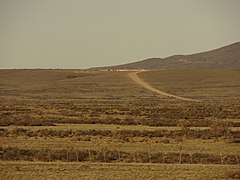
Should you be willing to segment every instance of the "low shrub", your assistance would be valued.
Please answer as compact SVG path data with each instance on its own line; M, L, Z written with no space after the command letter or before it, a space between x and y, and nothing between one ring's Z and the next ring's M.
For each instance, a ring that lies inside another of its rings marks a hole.
M10 161L14 160L39 161L48 162L52 161L75 162L91 161L92 162L104 162L109 163L116 162L120 162L133 163L131 162L140 163L168 163L170 164L183 163L190 164L188 163L197 164L238 164L239 155L238 157L231 155L227 155L223 156L210 154L200 153L195 153L191 154L179 152L166 152L168 153L157 152L153 153L149 152L127 152L115 150L81 150L72 148L66 149L23 149L16 147L0 147L0 160L5 160Z
M226 173L226 177L228 178L235 179L240 179L240 170L236 170L234 171L230 171Z
M223 138L233 140L229 142L235 142L235 143L239 142L240 136L240 131L228 131L226 135L225 130L222 134L216 133L209 129L202 130L184 129L171 131L165 130L156 130L152 131L146 130L120 130L116 131L106 130L97 130L93 129L87 130L60 130L46 129L42 129L35 131L29 129L21 128L16 128L12 130L0 130L0 136L5 137L11 135L21 136L34 137L49 137L68 138L75 137L76 140L81 140L83 136L93 136L108 137L112 137L121 140L127 141L131 138L136 137L149 137L147 138L158 137L176 139L181 138L198 139L202 139Z

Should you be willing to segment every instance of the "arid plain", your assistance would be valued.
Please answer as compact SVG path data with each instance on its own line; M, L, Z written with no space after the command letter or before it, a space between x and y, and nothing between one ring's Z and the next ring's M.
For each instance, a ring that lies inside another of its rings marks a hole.
M157 93L135 81L131 76L135 72L131 71L118 72L114 71L80 70L34 70L0 70L0 143L0 179L42 179L46 178L67 179L167 179L226 179L239 177L240 151L240 70L159 70L138 72L137 77L151 87L167 94L167 95ZM185 98L180 99L174 96Z

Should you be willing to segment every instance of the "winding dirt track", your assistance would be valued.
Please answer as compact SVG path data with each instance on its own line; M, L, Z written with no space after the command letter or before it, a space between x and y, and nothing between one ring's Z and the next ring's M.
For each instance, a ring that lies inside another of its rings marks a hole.
M190 101L199 102L199 100L196 100L182 97L174 95L164 92L161 91L155 88L140 78L137 74L141 72L132 72L128 74L130 75L129 76L137 83L143 87L147 89L152 91L153 92L157 93L157 94L173 98L180 99L178 100Z

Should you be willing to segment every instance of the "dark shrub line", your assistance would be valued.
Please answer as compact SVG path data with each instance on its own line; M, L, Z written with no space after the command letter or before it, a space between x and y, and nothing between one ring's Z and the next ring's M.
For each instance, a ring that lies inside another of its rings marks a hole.
M150 138L155 137L176 138L183 137L191 139L204 139L219 138L224 137L232 140L231 142L237 143L240 138L240 131L236 131L217 129L194 130L187 128L183 128L180 130L169 131L167 130L156 130L152 131L144 130L119 130L115 131L107 130L97 130L93 129L89 130L61 130L45 129L34 131L29 129L21 128L16 128L12 130L0 129L0 137L5 137L13 135L17 136L38 137L56 137L60 138L75 137L88 136L86 135L92 136L96 136L111 137L122 140L126 140L133 137L146 137Z
M54 122L51 120L39 120L31 119L31 121L28 117L27 119L9 120L11 119L0 119L0 126L8 126L12 125L19 126L55 126Z
M70 149L21 149L17 147L0 147L0 160L12 161L12 160L16 161L20 160L29 161L37 161L50 162L54 161L73 162L83 162L87 161L92 162L99 162L112 163L116 162L121 163L156 163L177 164L175 163L184 164L239 164L238 160L240 157L239 155L218 155L198 153L194 153L190 154L181 152L177 153L170 152L166 153L160 152L156 153L146 152L127 152L115 150L105 150L107 149L99 150L81 150L72 148Z
M124 118L116 118L109 116L104 118L100 117L76 117L69 115L66 116L68 117L59 117L57 118L51 117L51 119L44 117L35 118L31 117L24 117L22 118L18 117L11 119L8 117L4 117L0 118L0 126L8 126L12 125L21 126L55 126L56 123L71 124L105 124L126 125L144 125L156 127L167 126L178 126L180 122L181 124L183 121L186 125L187 123L189 127L208 127L212 125L214 120L215 119L184 119L164 118L160 118L162 119L151 117L153 118L136 118L132 117ZM240 127L240 122L230 122L228 127Z

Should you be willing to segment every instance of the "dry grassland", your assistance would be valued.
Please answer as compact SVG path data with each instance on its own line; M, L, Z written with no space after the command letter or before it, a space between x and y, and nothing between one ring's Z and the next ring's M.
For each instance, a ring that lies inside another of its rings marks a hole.
M226 173L236 171L240 168L236 166L216 165L181 165L147 164L116 164L94 163L57 163L59 162L49 163L33 162L29 163L20 161L21 162L0 162L0 167L2 174L1 178L4 179L67 179L117 179L121 180L126 179L210 179L226 179Z
M144 88L129 78L128 72L111 72L68 70L0 70L0 77L0 175L0 179L121 179L227 179L234 176L228 174L239 170L240 154L240 71L234 70L167 70L143 72L139 73L139 77L157 89L182 97L202 100L198 102L187 102L172 98L158 95Z

